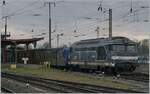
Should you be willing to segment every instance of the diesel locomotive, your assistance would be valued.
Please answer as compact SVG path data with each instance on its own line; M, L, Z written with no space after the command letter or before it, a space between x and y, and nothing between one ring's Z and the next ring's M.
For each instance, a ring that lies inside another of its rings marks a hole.
M83 40L73 43L70 49L70 61L69 63L70 67L77 69L85 69L101 71L111 73L125 72L129 71L131 72L135 70L137 61L138 60L137 49L137 43L125 37L114 37L110 38L105 38L91 39Z

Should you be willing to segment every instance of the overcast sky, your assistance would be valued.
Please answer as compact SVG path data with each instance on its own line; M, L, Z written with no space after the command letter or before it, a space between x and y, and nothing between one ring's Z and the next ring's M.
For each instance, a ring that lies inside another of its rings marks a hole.
M149 13L149 0L132 0L132 6L133 12L130 12L131 6L131 0L51 0L56 2L56 6L51 5L52 23L52 31L56 30L55 31L52 35L52 46L55 47L56 45L56 35L62 33L65 35L60 37L60 45L72 43L76 41L84 39L95 38L97 37L96 28L99 27L100 34L99 37L108 37L108 9L112 7L113 15L113 36L123 36L128 37L134 40L139 40L147 38L149 38L150 29L149 26ZM9 15L8 22L8 30L11 34L11 38L26 38L39 37L43 37L46 38L42 41L38 43L40 43L40 45L45 42L48 41L48 5L44 5L44 2L50 1L50 0L4 0L6 1L5 7L2 3L3 0L0 0L0 4L1 8L0 13L1 17L6 16L4 15ZM0 19L0 32L4 32L4 20ZM102 11L97 11L100 1L101 1ZM40 33L46 33L46 35L38 36L42 34ZM34 32L31 32L33 28ZM78 32L74 32L75 29ZM79 36L80 37L75 37L75 36ZM81 36L84 35L86 36Z

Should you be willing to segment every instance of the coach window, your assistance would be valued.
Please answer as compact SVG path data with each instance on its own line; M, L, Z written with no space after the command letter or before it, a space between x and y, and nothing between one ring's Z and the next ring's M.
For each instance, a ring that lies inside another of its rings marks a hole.
M98 60L102 60L106 59L106 52L104 47L98 47L97 52L98 56L97 54L97 58Z

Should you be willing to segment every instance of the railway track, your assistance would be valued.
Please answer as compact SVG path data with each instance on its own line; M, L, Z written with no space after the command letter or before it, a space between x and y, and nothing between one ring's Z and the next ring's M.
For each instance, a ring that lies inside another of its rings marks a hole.
M15 92L5 87L1 87L1 92L6 93L13 93Z
M149 75L148 74L136 73L123 73L125 74L120 74L121 78L128 79L129 80L133 80L143 82L149 82Z
M2 77L10 78L15 80L20 81L22 82L31 84L43 87L50 89L52 89L59 92L64 93L80 93L78 92L82 93L80 92L85 93L143 93L145 92L140 92L136 91L128 90L113 88L108 87L98 86L93 85L85 84L70 82L63 81L57 80L47 79L34 77L28 76L19 75L10 73L2 73Z

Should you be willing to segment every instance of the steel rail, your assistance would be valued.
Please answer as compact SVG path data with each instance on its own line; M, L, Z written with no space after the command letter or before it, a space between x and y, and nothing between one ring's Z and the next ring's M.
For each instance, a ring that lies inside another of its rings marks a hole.
M20 81L24 79L24 82L26 82L38 85L43 85L44 87L47 86L47 88L51 86L54 88L55 86L55 89L59 89L58 88L62 91L61 92L65 91L63 92L75 92L75 91L87 93L89 92L92 93L145 93L143 92L136 91L121 89L108 87L100 86L86 84L71 82L56 80L49 79L39 78L31 76L25 76L16 74L8 73L2 73L2 77L7 77L18 80L20 79Z
M13 93L15 92L5 87L1 87L1 94L2 92L7 93Z
M139 74L135 73L131 73L129 74L120 74L120 77L128 80L131 80L143 82L149 82L149 75L145 74Z
M52 89L58 92L67 93L78 92L82 92L89 93L87 92L94 93L95 93L95 91L89 90L84 88L76 87L69 85L61 84L63 83L49 82L45 81L36 79L31 77L28 77L16 75L9 74L11 75L6 74L2 74L2 77L11 78L12 79L26 83L32 84L35 85L42 87L49 88L47 89Z

